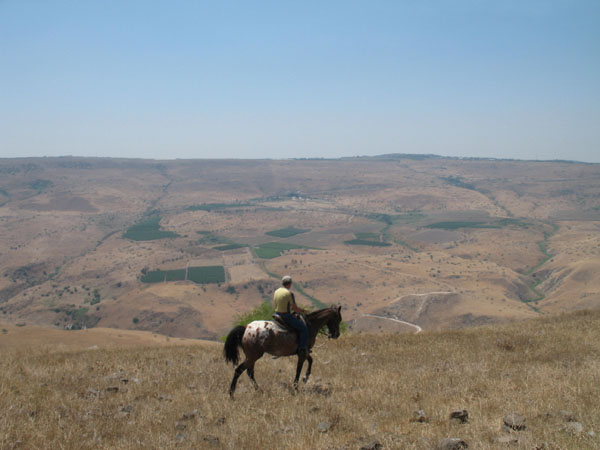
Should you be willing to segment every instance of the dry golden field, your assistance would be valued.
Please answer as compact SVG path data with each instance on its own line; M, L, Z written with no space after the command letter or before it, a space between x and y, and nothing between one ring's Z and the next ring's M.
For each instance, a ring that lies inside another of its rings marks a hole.
M0 160L0 315L7 323L70 328L94 326L149 331L175 337L215 339L226 333L234 318L269 298L281 275L288 273L294 276L299 301L302 305L340 303L345 317L356 330L412 332L417 326L426 330L454 328L537 317L560 312L600 306L600 165L579 163L459 159L392 155L330 160L217 160L163 161L91 158L36 158ZM199 266L223 266L226 279L221 283L197 284L188 280L148 284L140 280L146 271L184 269ZM171 233L158 240L133 240L125 235L132 225L154 218L159 221L160 233ZM260 245L273 242L290 248L274 258L265 257ZM266 233L291 227L304 232L288 236L274 236ZM239 244L240 248L218 249L229 244Z
M583 311L509 324L413 334L376 334L348 333L336 340L319 339L315 347L312 379L295 394L290 388L296 358L273 359L267 355L256 363L256 378L263 392L256 392L245 374L239 381L234 401L227 394L234 368L224 362L221 343L182 341L135 332L54 331L50 340L48 330L6 326L0 337L0 448L125 449L141 448L226 449L435 449L444 438L459 438L472 449L546 449L579 450L600 448L600 311ZM525 422L512 424L515 429L504 430L503 423L509 415L521 415ZM453 411L467 411L466 421L449 419ZM127 342L119 341L125 334L131 337Z

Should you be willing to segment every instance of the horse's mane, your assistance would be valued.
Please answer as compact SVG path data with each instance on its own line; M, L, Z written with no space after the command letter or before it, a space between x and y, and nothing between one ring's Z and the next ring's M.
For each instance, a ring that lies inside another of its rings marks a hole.
M322 313L329 310L334 311L335 311L335 306L331 306L326 308L325 308L312 312L311 312L306 315L307 319L313 319L317 317L322 314L324 314Z

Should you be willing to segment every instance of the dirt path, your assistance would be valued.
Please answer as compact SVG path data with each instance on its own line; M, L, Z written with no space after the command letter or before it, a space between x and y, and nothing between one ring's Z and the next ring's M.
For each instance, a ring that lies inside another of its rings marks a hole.
M409 294L401 296L396 300L401 300L402 298L410 296L414 296L423 297L423 300L419 306L415 316L417 319L421 313L423 308L427 301L427 296L434 294L452 294L455 292L445 291L435 291L433 292L424 293L416 294ZM363 314L362 318L363 317L369 317L381 319L386 320L390 320L399 323L410 326L416 329L415 334L421 333L422 329L419 325L405 321L399 319L395 317L394 318L369 314Z
M404 321L394 318L387 317L374 315L370 314L365 314L361 317L370 317L380 319L389 320L406 325L413 327L416 330L414 334L419 334L422 330L421 326Z

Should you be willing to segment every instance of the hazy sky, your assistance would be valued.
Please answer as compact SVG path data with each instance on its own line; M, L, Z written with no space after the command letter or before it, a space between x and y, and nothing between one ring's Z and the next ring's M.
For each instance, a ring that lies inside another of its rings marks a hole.
M443 155L530 159L570 159L600 163L600 1L397 0L389 1L216 1L0 0L0 157L77 155L155 158L273 158L353 156L392 153L431 153Z

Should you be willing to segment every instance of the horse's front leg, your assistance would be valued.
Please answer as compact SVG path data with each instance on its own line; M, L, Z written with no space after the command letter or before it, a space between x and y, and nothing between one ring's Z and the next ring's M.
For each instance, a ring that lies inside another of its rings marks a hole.
M296 374L293 386L296 391L298 388L298 383L302 369L304 362L307 357L304 355L300 355L299 354L298 359Z
M303 380L303 381L305 384L308 380L310 376L312 367L313 359L310 355L307 356L308 366L305 377Z

